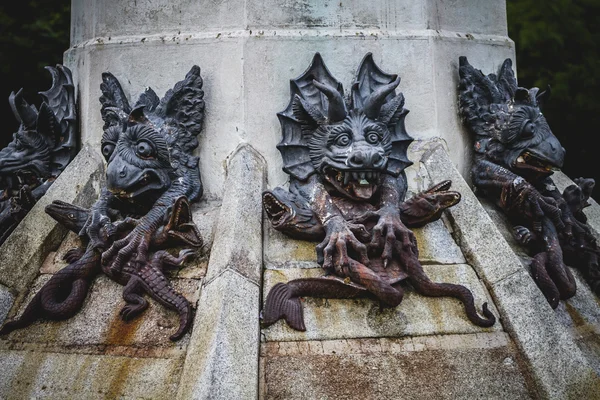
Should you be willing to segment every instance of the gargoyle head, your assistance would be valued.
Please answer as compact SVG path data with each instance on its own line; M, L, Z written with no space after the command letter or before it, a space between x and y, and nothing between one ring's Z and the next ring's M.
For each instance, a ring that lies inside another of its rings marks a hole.
M322 176L334 190L349 198L369 200L377 191L381 175L387 173L397 175L410 163L403 153L412 139L404 131L403 120L408 111L403 108L404 100L402 94L396 95L395 88L401 83L398 76L384 73L376 66L370 53L362 61L355 79L350 98L346 101L341 83L335 80L324 65L321 56L317 53L307 71L299 78L292 81L292 99L286 110L279 114L284 132L284 140L279 146L286 162L285 147L292 144L285 137L290 117L299 126L306 145L307 154L294 154L296 165L309 161L311 169ZM289 173L294 174L294 166L286 166Z
M22 98L22 89L16 93L12 92L8 99L16 119L20 122L19 130L13 134L13 139L0 153L0 176L13 176L18 172L24 173L28 172L39 178L44 178L50 176L50 152L51 148L49 128L55 126L56 122L54 114L48 108L44 102L39 113L35 106L28 103Z
M460 57L460 68L459 103L460 111L469 128L476 134L475 151L486 158L509 169L518 174L534 181L552 174L553 170L562 167L565 155L565 151L558 140L553 134L541 111L541 106L550 91L539 92L538 88L526 89L518 86L512 68L512 63L510 59L505 60L498 74L485 75L471 66L465 57Z
M166 140L163 134L150 124L132 122L127 125L115 141L113 136L117 133L115 129L110 129L103 135L102 146L103 155L108 157L108 164L106 174L108 189L118 197L134 199L143 195L154 198L162 193L170 186L173 169L170 163L169 151Z
M187 183L195 188L188 193L189 198L196 198L202 190L198 169L198 158L191 154L198 144L197 135L202 125L204 107L202 85L199 67L194 65L183 80L179 82L160 99L151 88L147 88L140 96L132 109L117 79L108 72L103 74L101 88L102 117L105 122L101 146L102 153L108 163L106 175L108 189L119 198L138 203L151 204L177 180L191 179L196 181ZM187 170L193 171L193 175L187 174Z

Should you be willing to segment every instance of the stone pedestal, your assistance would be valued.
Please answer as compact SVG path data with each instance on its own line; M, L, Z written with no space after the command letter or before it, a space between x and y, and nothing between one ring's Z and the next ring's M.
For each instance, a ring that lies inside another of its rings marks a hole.
M457 109L458 57L463 55L484 71L496 71L506 57L514 58L514 44L507 36L505 2L480 0L266 1L73 0L71 46L65 53L65 63L72 69L79 99L83 150L0 249L0 314L17 315L35 292L61 265L60 257L77 238L67 236L43 216L43 206L56 198L89 206L96 198L105 168L98 149L103 127L99 104L101 73L109 71L119 79L126 94L139 94L148 85L162 95L194 65L201 66L207 112L198 150L205 195L192 213L207 244L200 258L171 277L175 285L197 308L192 332L175 344L167 340L177 317L152 301L147 312L128 324L119 320L120 287L107 279L97 279L80 314L64 322L41 322L0 339L0 397L275 399L308 398L446 398L551 399L590 398L600 392L594 331L598 326L587 294L573 305L573 314L582 313L590 340L577 340L578 330L563 321L567 316L550 309L523 266L463 179L468 171L472 142L459 120ZM408 156L416 163L406 170L410 195L444 179L452 179L463 200L439 221L415 231L424 268L433 280L463 284L473 291L478 309L485 300L499 320L491 329L472 326L456 299L426 298L408 290L400 307L383 311L371 300L305 300L306 332L294 332L281 321L261 331L258 312L269 288L282 280L323 274L316 261L315 243L292 240L273 230L261 214L261 191L287 184L277 146L282 132L276 115L289 101L289 81L304 72L315 52L320 52L332 74L348 88L361 58L369 51L383 70L403 77L398 90L406 97L406 129L415 139ZM589 208L598 217L598 204Z

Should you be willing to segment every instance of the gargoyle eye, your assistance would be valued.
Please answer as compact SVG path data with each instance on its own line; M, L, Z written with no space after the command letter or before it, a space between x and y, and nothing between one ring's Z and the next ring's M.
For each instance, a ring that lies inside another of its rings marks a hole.
M144 140L142 140L137 143L136 148L136 152L139 157L144 158L150 158L154 156L154 149L150 143Z
M114 151L115 145L111 143L108 143L103 146L102 147L102 153L106 160L108 160Z
M366 141L371 144L375 144L379 143L380 139L380 136L375 132L368 132L365 138L366 138Z
M530 121L523 126L523 127L521 131L521 137L524 138L530 138L534 135L535 129L535 125Z
M344 147L348 146L350 143L351 142L350 135L346 134L341 134L335 139L335 143L337 146Z

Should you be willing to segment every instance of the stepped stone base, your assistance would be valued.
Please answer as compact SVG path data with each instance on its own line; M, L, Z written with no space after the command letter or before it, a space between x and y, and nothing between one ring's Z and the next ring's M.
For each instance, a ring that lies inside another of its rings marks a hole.
M492 328L481 328L469 323L459 302L451 298L429 298L418 294L407 284L405 298L397 308L381 310L372 299L336 300L305 298L303 302L307 331L298 333L281 321L263 330L258 326L261 303L273 284L304 276L320 276L323 272L316 262L315 243L291 240L273 229L261 215L261 192L265 186L265 160L249 145L241 145L229 158L224 197L194 205L193 214L207 245L180 271L171 271L171 281L197 308L192 332L174 344L167 339L177 326L177 315L150 300L150 308L129 324L122 322L117 314L122 306L122 287L102 276L96 279L81 312L66 322L41 321L0 339L0 399L55 398L300 399L317 398L356 399L372 398L459 399L485 398L504 399L592 399L600 397L600 304L578 277L578 295L552 311L530 277L523 258L486 211L450 161L443 140L414 141L409 152L414 164L407 170L409 196L444 179L451 179L463 198L438 221L416 231L423 267L432 280L464 284L473 292L478 310L485 301L499 320ZM6 246L0 248L0 259L22 259L26 268L15 271L0 283L0 307L12 319L48 278L65 264L61 257L80 240L49 225L37 228L46 233L30 243L36 254L6 254ZM79 180L76 187L89 189L71 194L72 201L90 205L95 199L102 167L93 151L86 150L87 175L63 173L52 188ZM65 197L63 191L50 191L46 202ZM32 233L18 229L10 239L14 241Z

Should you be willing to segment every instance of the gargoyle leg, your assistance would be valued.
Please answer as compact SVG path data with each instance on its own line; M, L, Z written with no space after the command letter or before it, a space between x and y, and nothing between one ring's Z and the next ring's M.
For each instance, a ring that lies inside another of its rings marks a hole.
M123 320L127 321L132 319L143 312L148 307L149 303L141 295L144 291L144 287L140 279L136 276L131 276L123 291L123 298L127 303L120 312L120 314Z
M540 290L544 295L551 307L554 309L558 306L560 298L560 293L554 282L550 277L546 269L546 265L548 257L546 252L542 252L535 255L532 260L530 265L531 273L533 279Z

